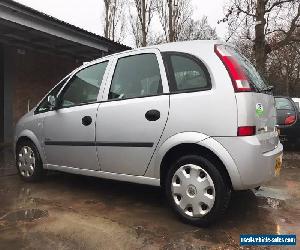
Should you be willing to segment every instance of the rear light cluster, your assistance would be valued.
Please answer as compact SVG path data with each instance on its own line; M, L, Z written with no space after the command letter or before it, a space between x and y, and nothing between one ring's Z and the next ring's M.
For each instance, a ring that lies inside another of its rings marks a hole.
M249 92L253 91L253 90L250 85L249 81L243 69L240 65L239 63L232 53L226 49L226 45L220 45L216 44L214 48L216 55L218 56L225 66L231 78L232 84L235 92ZM256 134L256 127L254 126L240 126L242 127L238 127L237 134L237 136L252 136Z
M288 116L287 116L284 122L285 125L289 125L293 124L296 120L296 116L294 115L290 115Z
M251 136L256 134L256 127L254 126L241 126L243 127L238 127L237 135L240 136Z
M236 93L237 92L249 92L253 90L251 87L248 79L242 68L235 57L227 50L225 45L215 45L215 52L221 60L225 66L231 78L233 87Z

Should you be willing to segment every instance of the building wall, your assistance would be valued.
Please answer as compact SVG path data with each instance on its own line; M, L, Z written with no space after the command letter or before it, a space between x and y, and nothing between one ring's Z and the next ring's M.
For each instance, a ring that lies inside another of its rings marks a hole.
M75 59L54 55L44 53L33 50L27 50L14 47L6 46L5 49L5 94L6 98L5 103L5 109L7 118L5 129L5 140L7 141L11 140L14 127L19 118L27 112L28 101L29 99L31 108L35 106L48 91L59 81L66 75L69 73L81 63L76 62Z

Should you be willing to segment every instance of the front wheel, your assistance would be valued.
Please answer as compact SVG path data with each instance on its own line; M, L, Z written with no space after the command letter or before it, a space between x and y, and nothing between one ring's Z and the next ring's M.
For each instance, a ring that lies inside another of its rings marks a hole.
M40 180L43 176L44 175L44 171L42 161L38 151L36 147L32 142L28 140L29 141L24 141L18 144L16 150L16 166L19 174L22 179L29 182L36 181Z
M200 226L206 226L217 219L227 209L231 194L230 188L225 183L224 178L213 163L207 159L198 155L188 155L181 157L173 163L167 175L165 186L166 194L170 205L173 209L185 222Z

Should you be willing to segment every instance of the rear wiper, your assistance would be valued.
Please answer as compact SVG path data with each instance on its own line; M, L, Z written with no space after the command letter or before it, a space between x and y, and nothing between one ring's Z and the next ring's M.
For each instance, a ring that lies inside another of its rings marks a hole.
M274 88L274 86L267 86L261 89L259 89L259 92L271 92Z

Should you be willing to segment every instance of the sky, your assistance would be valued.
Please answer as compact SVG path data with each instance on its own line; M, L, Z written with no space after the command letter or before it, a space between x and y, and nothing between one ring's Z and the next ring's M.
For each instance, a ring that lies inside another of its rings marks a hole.
M102 0L52 0L14 0L20 3L52 16L76 26L99 35L103 35L104 4ZM226 24L217 24L217 21L224 17L224 12L223 8L226 0L192 0L194 12L193 18L200 19L204 15L208 16L208 21L211 26L216 28L218 35L221 39L224 38L227 28ZM132 47L134 46L134 42L133 37L130 35L120 42ZM157 22L153 24L154 30L158 24Z

